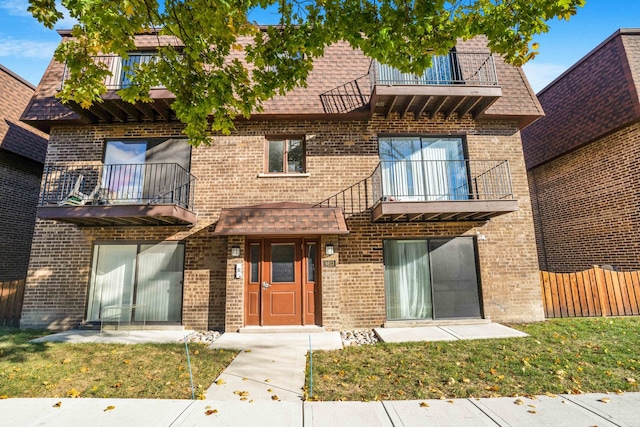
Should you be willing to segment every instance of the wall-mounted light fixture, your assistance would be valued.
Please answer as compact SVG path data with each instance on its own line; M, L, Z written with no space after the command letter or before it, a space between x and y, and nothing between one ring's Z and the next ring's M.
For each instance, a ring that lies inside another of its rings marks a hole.
M232 246L231 251L231 256L234 257L239 257L240 255L240 247L238 246Z
M329 244L325 245L325 254L328 255L333 255L334 253L334 245L332 244Z

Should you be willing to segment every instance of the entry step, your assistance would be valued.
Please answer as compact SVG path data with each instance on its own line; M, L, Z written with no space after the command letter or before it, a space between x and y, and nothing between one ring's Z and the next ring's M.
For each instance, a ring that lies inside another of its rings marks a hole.
M302 325L296 325L294 326L251 326L243 327L238 330L239 333L251 333L256 334L263 333L267 334L268 333L321 333L326 332L325 328L320 326L314 325L300 326Z

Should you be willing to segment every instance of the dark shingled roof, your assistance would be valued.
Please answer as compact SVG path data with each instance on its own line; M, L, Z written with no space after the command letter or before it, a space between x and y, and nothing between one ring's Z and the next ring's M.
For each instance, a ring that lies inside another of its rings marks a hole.
M316 207L312 205L286 202L280 203L266 204L222 209L220 216L215 228L215 234L222 235L267 235L271 234L286 235L334 235L349 234L342 211L338 208Z
M361 51L352 49L346 42L339 42L326 48L324 57L315 60L314 67L307 80L307 87L295 89L284 96L277 96L264 103L264 110L251 116L257 118L320 118L326 114L322 104L320 95L367 75L371 62ZM496 67L499 81L503 95L479 118L518 121L521 128L544 114L521 69L507 64L496 54ZM81 118L58 101L54 96L60 87L64 66L52 60L29 106L21 119L46 130L50 124L73 123L81 122ZM485 37L477 37L471 40L459 42L457 48L458 52L489 52ZM137 36L136 43L141 48L147 48L158 42L155 35L148 34ZM230 59L242 59L242 52L233 51ZM248 43L250 39L240 39L239 43ZM69 37L67 33L61 32L62 37Z
M20 116L29 102L35 90L32 85L0 64L0 148L44 164L48 140L46 134L19 121Z
M522 137L526 166L531 169L543 164L639 120L640 114L640 29L620 29L595 48L541 91L537 95L547 115L522 131Z

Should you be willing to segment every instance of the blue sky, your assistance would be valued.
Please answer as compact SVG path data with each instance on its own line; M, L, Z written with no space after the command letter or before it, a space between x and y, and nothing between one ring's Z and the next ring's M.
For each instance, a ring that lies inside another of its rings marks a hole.
M537 38L540 54L524 67L528 78L536 93L619 28L631 28L640 27L640 0L587 0L587 5L568 21L552 21L550 32ZM37 85L51 58L53 51L60 39L55 31L46 29L27 13L28 0L0 0L0 63L32 83ZM72 21L64 20L58 24L57 28L70 28Z

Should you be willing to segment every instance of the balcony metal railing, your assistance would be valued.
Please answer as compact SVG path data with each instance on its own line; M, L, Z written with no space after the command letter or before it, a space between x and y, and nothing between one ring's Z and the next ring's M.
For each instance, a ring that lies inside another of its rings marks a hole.
M434 160L416 161L399 160L395 161L381 161L370 176L321 202L316 206L337 207L342 208L345 214L354 214L364 212L380 201L387 202L467 201L472 200L513 200L513 194L509 166L507 160Z
M172 163L156 163L154 164L117 164L86 166L47 166L44 171L39 206L71 206L128 204L163 205L176 205L192 211L195 191L195 177L180 165Z
M421 74L403 73L392 67L372 61L369 74L372 88L376 85L448 85L461 84L483 86L498 86L498 79L493 56L489 53L450 52L447 56L432 56L432 66Z
M143 53L139 54L130 54L128 60L116 55L101 55L93 57L95 63L100 63L105 64L111 75L106 77L104 82L107 89L112 90L119 90L130 86L131 82L131 77L135 68L139 65L149 63L156 60L157 55L153 53ZM62 86L68 77L69 73L68 69L65 65L62 81ZM163 86L158 86L153 89L163 88Z

